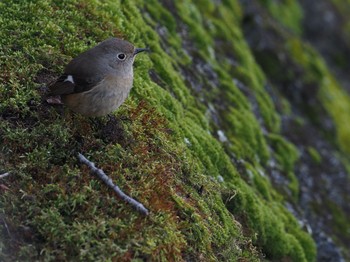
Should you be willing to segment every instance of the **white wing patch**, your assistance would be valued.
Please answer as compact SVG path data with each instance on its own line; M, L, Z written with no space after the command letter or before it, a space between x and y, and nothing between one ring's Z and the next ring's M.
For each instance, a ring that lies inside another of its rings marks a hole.
M68 82L66 81L73 83L74 84L73 76L72 75L68 75L67 78L62 82Z

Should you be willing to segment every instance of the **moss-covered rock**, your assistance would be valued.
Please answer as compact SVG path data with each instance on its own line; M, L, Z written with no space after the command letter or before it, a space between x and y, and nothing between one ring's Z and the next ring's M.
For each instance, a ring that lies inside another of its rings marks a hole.
M316 244L307 228L309 222L314 228L314 220L302 213L304 189L300 165L321 168L321 161L330 151L317 153L318 143L303 143L301 138L307 137L307 131L317 126L325 111L335 129L323 129L324 136L337 154L334 161L341 159L339 166L347 166L350 135L347 126L350 102L346 93L332 75L320 54L302 40L302 7L295 1L253 1L249 7L234 0L216 1L111 1L52 0L48 1L7 1L0 4L0 119L0 172L11 172L10 176L1 179L0 212L0 259L6 261L18 260L157 261L258 261L262 260L285 261L316 261ZM122 37L141 47L148 46L153 52L136 58L134 87L126 103L109 117L89 119L58 107L47 105L44 98L46 85L61 73L64 66L72 57L110 36ZM77 158L79 152L84 154L101 168L126 192L143 203L152 213L144 218L119 199L84 167L79 165ZM303 100L304 90L292 97L281 89L282 83L291 83L296 76L304 86L317 86L317 100L321 105L321 110ZM334 216L336 226L324 231L342 246L348 238L341 236L340 226L348 227L346 210L337 202L330 199L329 210ZM256 30L254 16L261 16L261 26L273 32L266 51L253 45L247 28ZM314 213L323 216L318 203L311 201ZM286 132L286 124L294 124L300 132ZM301 111L296 111L297 105L303 105ZM336 139L329 134L335 130ZM308 223L301 223L304 216Z

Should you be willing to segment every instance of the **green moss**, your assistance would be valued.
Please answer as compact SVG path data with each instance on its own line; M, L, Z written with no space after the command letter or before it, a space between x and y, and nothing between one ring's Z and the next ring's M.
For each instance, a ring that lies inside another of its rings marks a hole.
M214 59L214 55L211 51L213 43L213 40L211 36L207 31L203 25L210 25L207 21L203 19L203 17L198 8L191 0L186 0L181 2L177 1L175 4L179 14L185 23L189 26L191 30L189 32L191 36L194 40L198 51L204 58L208 56L212 59ZM207 7L214 6L211 4L205 6L205 10L209 11ZM211 28L209 27L209 33Z
M339 206L335 203L332 201L330 200L323 204L330 210L331 215L332 213L334 223L332 223L331 227L333 227L335 231L339 233L344 232L350 232L350 226L348 223L348 216L345 214L343 210L339 208Z
M279 133L280 120L272 102L265 90L265 76L255 61L239 28L240 9L237 1L232 0L216 5L209 1L190 1L176 2L176 14L172 13L156 1L66 1L9 1L0 4L1 23L4 28L0 33L1 58L0 111L2 115L0 143L1 167L16 174L5 184L12 189L0 196L1 210L9 230L16 238L15 243L5 230L1 231L1 260L123 260L138 259L172 261L192 259L235 261L240 260L258 261L263 252L271 259L314 260L315 255L303 247L313 247L313 241L300 228L292 216L286 217L281 195L272 188L268 179L262 176L264 166L271 156L269 144L274 144L274 155L284 171L291 173L297 157L294 148L279 135L263 135L262 126L269 132ZM140 46L149 46L153 53L136 58L134 86L130 99L110 118L92 120L67 112L62 112L41 102L43 94L40 87L59 75L67 61L82 51L111 35L123 37ZM206 105L197 99L190 87L186 85L180 70L193 67L191 60L194 55L210 65L217 75L219 85L213 92L207 91L209 103L221 98L224 107L218 110L228 141L225 152L223 146L212 134L214 130L211 119L206 116ZM152 214L146 218L140 216L129 206L121 202L101 183L89 175L88 169L77 164L76 156L78 152L83 152L109 175L124 190L150 208ZM192 54L186 53L179 32L178 21L187 26L190 40L197 50ZM253 181L245 181L231 160L246 161L245 169L253 174ZM160 36L156 30L159 25L166 28L166 37ZM259 121L251 108L257 103L261 117ZM217 48L219 40L226 40L229 49ZM245 85L245 92L238 87L233 78L237 79ZM225 180L221 185L210 179L222 176ZM230 201L226 202L220 196L230 191ZM159 81L153 82L149 75L151 69ZM238 66L233 67L229 59L236 59Z
M326 74L321 84L322 84L321 89L319 94L320 98L324 105L327 110L332 117L336 126L337 132L337 141L340 147L344 152L349 153L350 151L350 133L349 124L347 120L349 118L350 106L350 98L348 94L343 90L340 87L335 81L333 77L328 74Z
M308 147L307 149L309 154L314 162L318 164L320 164L322 160L322 156L318 153L316 149L312 147Z
M285 26L287 28L296 34L301 35L302 31L301 24L303 17L303 11L300 5L297 1L291 0L276 1L272 0L260 0L264 6L266 6L269 11L275 19Z
M270 191L271 187L270 180L269 182L268 178L261 168L257 169L248 163L245 163L247 172L248 180L248 184L252 184L252 185L267 201L271 201L273 198L273 194L275 197L273 190L272 192Z
M337 15L342 18L341 25L339 29L341 32L342 37L347 41L350 39L349 28L350 24L347 20L347 14L348 14L350 10L350 6L349 1L333 0L330 1L337 12ZM337 63L338 62L339 67L346 66L345 62L346 63L343 58L339 53L336 58Z
M327 68L321 56L309 46L297 39L293 39L287 44L293 58L299 65L303 67L306 73L304 77L304 81L317 83L320 87L318 94L317 94L323 106L332 118L336 127L337 137L337 142L339 146L344 152L349 153L350 151L350 133L349 124L347 120L349 118L350 106L350 97L339 85Z
M290 183L289 188L294 199L297 199L299 192L299 184L297 179L294 173L294 167L295 163L299 158L299 152L297 148L291 143L287 141L279 135L273 134L269 134L268 136L271 145L274 151L274 155L281 170L286 173Z
M297 229L298 225L293 216L280 205L278 204L273 204L268 211L264 206L264 201L253 197L250 191L247 187L240 185L240 191L238 193L236 198L230 198L228 205L228 209L233 209L235 213L240 213L241 211L248 220L249 228L253 229L257 236L255 240L263 249L268 259L282 260L284 258L288 257L293 261L313 261L316 254L316 247L311 238L308 234ZM242 198L241 198L243 194L244 201Z

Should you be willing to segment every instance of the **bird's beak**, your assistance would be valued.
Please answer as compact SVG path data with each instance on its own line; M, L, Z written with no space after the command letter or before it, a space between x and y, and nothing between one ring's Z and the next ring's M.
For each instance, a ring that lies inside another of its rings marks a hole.
M150 52L150 49L148 48L136 48L134 51L134 56L141 52L145 52L144 51Z

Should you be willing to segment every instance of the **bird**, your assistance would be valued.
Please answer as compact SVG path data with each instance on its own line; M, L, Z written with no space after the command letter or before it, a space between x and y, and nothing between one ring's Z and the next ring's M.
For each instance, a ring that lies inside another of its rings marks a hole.
M125 100L129 94L133 84L133 65L136 54L150 50L147 48L137 48L129 42L119 38L113 37L103 41L92 48L80 54L69 62L65 68L63 74L56 80L48 86L49 92L47 97L60 97L64 105L73 111L82 115L92 117L104 116L116 110ZM53 100L47 99L48 102Z

